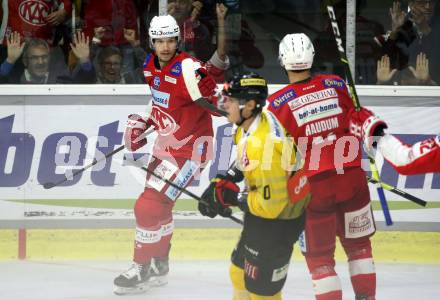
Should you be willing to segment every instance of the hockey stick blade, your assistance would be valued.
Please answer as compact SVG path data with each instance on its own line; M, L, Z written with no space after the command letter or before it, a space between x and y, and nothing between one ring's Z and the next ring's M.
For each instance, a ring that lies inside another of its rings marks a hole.
M426 207L427 203L427 201L421 199L413 195L401 190L394 187L382 181L378 181L368 176L367 175L367 180L371 183L376 184L380 184L384 189L400 196L417 204L421 206Z
M227 117L228 114L211 103L205 98L202 95L198 87L198 82L195 73L195 69L194 62L191 58L187 58L182 61L182 72L185 84L185 85L192 100L197 104L213 112L223 116Z

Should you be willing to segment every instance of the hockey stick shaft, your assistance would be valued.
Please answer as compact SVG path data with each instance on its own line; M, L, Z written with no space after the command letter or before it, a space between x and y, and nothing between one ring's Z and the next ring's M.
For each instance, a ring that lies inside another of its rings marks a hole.
M107 160L108 158L121 151L125 148L125 145L121 145L121 146L110 152L100 159L98 160L94 159L94 161L88 165L87 165L82 168L72 172L71 176L66 176L61 180L55 183L53 182L48 182L43 184L44 189L49 189L58 186L72 178L82 173L91 167L102 161ZM148 130L144 133L138 138L139 140L145 137L154 131L154 127L153 129Z
M341 36L333 7L331 6L327 6L328 14L330 19L336 42L341 62L344 68L347 80L348 87L349 87L354 105L356 110L360 110L360 104L355 85L350 69L349 64L343 45ZM376 187L386 222L387 225L392 225L392 221L391 217L382 186L380 184L376 184ZM379 174L373 158L369 157L372 174L373 179L380 181Z
M391 185L386 183L382 181L378 181L368 176L367 175L367 180L371 183L376 184L380 184L384 189L396 194L417 204L426 208L427 202L417 197L406 192L396 188Z
M98 160L94 159L94 160L91 164L87 165L84 167L73 172L70 176L66 176L61 180L55 183L52 182L48 182L42 185L45 189L49 189L60 185L73 177L77 176L77 175L82 173L91 167L97 164L97 163L107 159L117 153L123 150L126 146L122 145L119 147L107 154L105 156Z
M179 186L173 182L159 175L145 167L141 166L140 168L152 176L166 183L172 187L191 197L199 202L208 206L209 206L209 203L208 203L203 199L195 194L184 188ZM233 216L229 216L230 219L239 224L243 225L243 221Z

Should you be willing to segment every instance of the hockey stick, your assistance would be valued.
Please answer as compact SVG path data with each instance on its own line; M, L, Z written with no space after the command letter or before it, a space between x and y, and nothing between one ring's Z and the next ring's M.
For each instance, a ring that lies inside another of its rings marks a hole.
M93 166L99 162L103 161L124 149L126 145L122 145L119 147L107 154L102 158L98 160L94 159L94 160L91 164L87 165L84 167L73 172L70 176L66 176L61 180L57 182L48 182L43 184L44 189L50 189L56 186L58 186L77 175L80 174L86 170Z
M89 164L82 168L72 172L73 173L69 175L71 176L66 176L62 179L57 182L47 182L43 184L44 189L50 189L56 186L58 186L79 174L83 173L86 170L100 162L108 159L108 158L121 151L125 148L125 145L121 145L121 146L110 152L100 159L96 160L95 158L92 163ZM147 131L138 138L139 140L143 138L154 131L154 127L153 129ZM73 169L69 170L72 171Z
M195 73L194 61L191 58L187 58L182 61L182 72L185 84L189 94L191 98L196 104L222 116L227 117L228 113L220 109L208 101L202 96L198 87L197 80Z
M367 175L367 180L371 183L375 184L379 184L385 189L396 194L413 202L421 206L426 207L427 203L427 202L417 197L405 192L390 185L382 181L378 181L368 176Z
M135 160L133 161L134 165L139 167L147 173L160 180L166 183L172 187L191 197L201 203L209 207L209 203L208 203L203 199L195 194L184 188L179 186L173 182L159 175L145 167L139 165L139 163ZM238 224L239 224L243 225L243 221L231 215L231 216L227 217L229 218Z
M350 90L355 107L357 111L360 109L360 104L358 96L356 90L355 85L350 69L349 65L343 45L342 40L339 29L334 10L332 6L327 6L328 14L330 19L336 42L340 58L341 63L343 64L347 80L347 84ZM388 206L382 186L379 184L380 180L379 174L373 158L369 157L372 175L372 178L377 181L376 187L382 208L387 226L392 225L392 221Z

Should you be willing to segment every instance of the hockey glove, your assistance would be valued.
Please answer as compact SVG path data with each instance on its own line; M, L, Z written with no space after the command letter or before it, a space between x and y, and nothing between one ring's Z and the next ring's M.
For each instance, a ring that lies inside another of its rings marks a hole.
M372 112L367 109L362 107L359 111L352 109L348 113L350 130L351 134L355 135L363 141L365 149L367 153L371 154L376 146L378 139L384 135L384 131L387 127L387 124Z
M141 136L149 127L146 121L140 116L136 114L130 114L128 118L124 135L124 140L126 148L131 151L135 151L142 147L147 143L147 139Z
M231 216L232 212L230 208L222 205L216 198L216 185L217 183L215 177L208 187L204 192L201 197L206 203L200 202L198 204L198 209L201 214L208 217L213 218L218 214L224 217L228 217Z
M230 170L226 176L219 176L213 180L216 181L215 190L215 195L218 202L224 207L236 206L240 208L241 210L245 212L249 210L247 203L247 197L243 196L238 198L238 195L240 190L236 183L232 179L229 174ZM240 172L241 176L243 174ZM237 177L234 178L237 179Z
M212 77L210 76L205 68L200 68L196 70L197 77L201 79L199 80L198 84L198 87L202 96L205 98L207 98L215 94L216 83Z

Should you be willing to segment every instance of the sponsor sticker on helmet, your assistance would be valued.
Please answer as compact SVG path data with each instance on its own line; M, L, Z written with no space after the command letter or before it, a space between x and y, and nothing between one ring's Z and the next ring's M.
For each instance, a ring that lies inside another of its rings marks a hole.
M267 85L266 80L265 80L261 78L242 78L244 79L240 79L240 85L243 86L265 86Z

